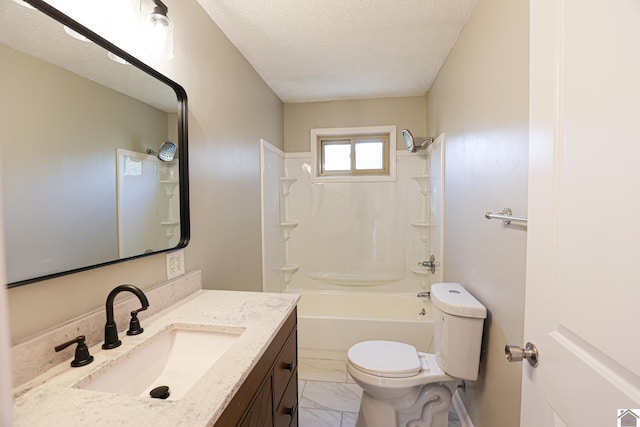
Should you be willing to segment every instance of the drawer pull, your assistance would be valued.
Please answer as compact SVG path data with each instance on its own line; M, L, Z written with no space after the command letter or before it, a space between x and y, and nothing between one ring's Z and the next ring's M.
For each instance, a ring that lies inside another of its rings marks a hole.
M287 371L292 372L294 367L294 363L292 362L286 362L283 364L283 368L289 370Z
M295 407L285 407L283 411L285 415L291 416L292 418L295 412Z

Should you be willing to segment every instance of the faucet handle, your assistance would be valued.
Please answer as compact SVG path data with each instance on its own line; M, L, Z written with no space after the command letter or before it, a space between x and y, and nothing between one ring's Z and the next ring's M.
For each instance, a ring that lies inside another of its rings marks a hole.
M59 345L54 348L57 353L73 344L77 344L75 351L75 356L73 360L70 364L73 367L77 367L84 366L90 363L95 359L90 355L89 350L85 342L85 336L81 335L69 341Z
M147 307L143 307L137 310L131 311L131 318L129 326L129 330L125 333L130 336L136 335L140 334L144 332L144 328L142 328L138 318L137 319L137 314L141 311L147 310Z

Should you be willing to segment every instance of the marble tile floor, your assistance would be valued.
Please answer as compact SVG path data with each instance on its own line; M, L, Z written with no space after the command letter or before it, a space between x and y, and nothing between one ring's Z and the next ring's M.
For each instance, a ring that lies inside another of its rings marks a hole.
M347 374L344 362L333 360L299 358L298 372L299 384L299 427L355 427L361 394L361 389ZM462 427L455 412L451 409L449 415L449 427Z

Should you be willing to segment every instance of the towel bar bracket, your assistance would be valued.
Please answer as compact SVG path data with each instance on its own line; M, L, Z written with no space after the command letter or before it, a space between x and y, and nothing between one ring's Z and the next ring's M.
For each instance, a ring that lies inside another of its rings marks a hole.
M525 222L526 223L528 222L528 218L525 217L515 216L512 214L512 210L509 208L504 208L502 212L496 214L488 211L485 215L485 218L490 219L499 219L503 221L503 224L508 225L513 221Z

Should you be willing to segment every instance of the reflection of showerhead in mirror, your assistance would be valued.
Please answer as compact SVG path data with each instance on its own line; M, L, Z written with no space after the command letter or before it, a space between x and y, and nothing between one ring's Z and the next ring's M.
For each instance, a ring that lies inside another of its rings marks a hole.
M424 139L417 145L415 139L411 133L408 129L403 129L402 134L406 144L407 149L410 153L414 153L419 150L427 148L434 140L433 138L428 138Z
M152 154L157 155L158 159L162 161L168 162L173 160L176 152L177 147L176 144L170 141L165 141L161 146L158 152L156 152L150 149L147 150L147 154Z

